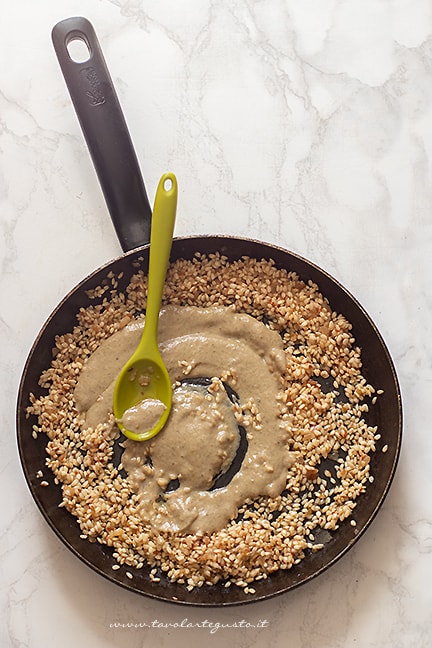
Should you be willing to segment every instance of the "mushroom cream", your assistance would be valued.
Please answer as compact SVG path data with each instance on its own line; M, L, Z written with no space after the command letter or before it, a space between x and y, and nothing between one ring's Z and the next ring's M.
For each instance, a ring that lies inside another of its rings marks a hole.
M138 434L140 434L147 432L153 429L160 419L166 409L166 405L158 399L150 398L145 398L136 405L129 407L123 414L121 421L125 429Z
M172 411L163 430L149 441L137 442L125 440L122 463L134 492L139 496L141 517L155 529L185 533L209 533L221 528L237 516L238 510L246 501L261 496L276 497L283 491L294 456L290 451L287 423L281 419L278 397L281 389L281 375L286 369L285 353L280 335L252 317L224 307L205 308L168 306L160 314L158 344L174 386ZM113 391L117 373L138 345L144 321L136 320L103 342L87 361L75 390L76 403L85 418L85 424L93 428L111 417ZM239 455L241 429L245 430L246 441L237 471L228 482L218 487L218 477L228 473ZM208 388L193 383L193 379L210 378Z

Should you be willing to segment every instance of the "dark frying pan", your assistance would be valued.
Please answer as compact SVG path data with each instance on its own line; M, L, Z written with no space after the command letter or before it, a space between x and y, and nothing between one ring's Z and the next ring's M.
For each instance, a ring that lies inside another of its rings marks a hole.
M50 316L36 339L26 362L20 384L17 405L17 432L19 452L25 477L35 501L46 520L58 536L73 553L96 572L129 590L163 600L202 606L225 606L265 599L290 590L323 572L349 550L365 531L379 510L392 482L399 455L402 429L402 411L399 385L391 357L379 332L360 304L333 278L312 263L284 249L254 240L221 236L209 236L176 238L173 243L171 259L192 258L197 251L208 254L219 251L233 261L244 255L259 258L272 258L278 267L296 272L302 279L316 282L334 310L343 314L353 324L353 333L362 351L365 379L385 391L369 413L369 425L378 425L382 436L371 462L371 470L376 479L359 499L355 510L356 528L346 521L332 534L321 551L308 555L289 571L281 570L255 585L256 594L245 594L242 589L233 587L227 589L220 585L188 591L184 585L171 583L163 578L158 582L151 582L148 569L135 570L133 580L129 580L123 568L115 572L111 568L114 562L109 548L83 540L74 518L63 508L58 507L61 500L61 488L53 484L42 488L36 474L44 466L46 439L40 434L36 441L32 436L32 425L36 422L25 415L30 393L41 394L38 378L51 361L55 337L73 329L78 310L89 305L88 290L102 284L110 272L124 273L120 289L124 289L135 272L137 262L147 271L148 246L151 212L136 158L123 116L93 28L85 18L70 18L55 26L52 34L55 49L95 165L118 236L125 253L88 276L67 295ZM66 46L74 39L80 39L88 45L89 59L83 63L72 62ZM385 444L389 447L386 453L380 452Z

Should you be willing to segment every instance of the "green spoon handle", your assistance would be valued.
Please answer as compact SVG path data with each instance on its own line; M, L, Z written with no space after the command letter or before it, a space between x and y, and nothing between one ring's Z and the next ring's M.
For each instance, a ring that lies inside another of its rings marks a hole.
M148 294L146 312L146 322L141 347L155 343L157 339L158 320L162 296L171 248L176 214L178 188L176 178L173 173L166 173L160 179L156 193L151 226L150 251L148 281Z

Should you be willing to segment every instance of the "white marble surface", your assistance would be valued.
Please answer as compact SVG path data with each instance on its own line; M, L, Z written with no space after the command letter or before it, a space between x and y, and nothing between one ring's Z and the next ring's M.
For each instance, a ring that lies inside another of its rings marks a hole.
M344 648L365 647L390 648L432 646L432 440L430 421L432 302L430 284L432 249L432 8L430 0L145 0L2 0L0 24L0 240L1 428L0 645L36 648L187 646L203 641L210 645ZM82 14L94 22L121 99L152 199L159 175L169 168L177 173L181 191L176 233L228 233L258 237L302 254L330 272L357 296L380 328L394 358L403 391L405 424L402 454L394 484L377 520L351 552L323 576L296 591L270 601L241 608L205 611L155 602L127 592L92 573L62 546L37 511L21 473L15 438L14 406L21 370L34 337L60 298L88 272L121 253L50 42L50 29L59 19ZM113 629L111 623L176 623L185 618L195 623L268 622L264 628L222 629L212 635L208 629Z

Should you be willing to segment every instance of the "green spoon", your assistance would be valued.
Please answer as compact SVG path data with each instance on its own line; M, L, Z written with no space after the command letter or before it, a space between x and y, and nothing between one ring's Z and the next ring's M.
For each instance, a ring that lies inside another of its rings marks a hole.
M149 268L148 277L148 292L145 323L140 343L134 353L121 370L115 384L113 400L113 411L119 427L125 436L136 441L148 440L157 434L164 426L169 416L172 402L172 387L170 378L159 351L157 341L158 320L163 290L171 247L177 206L177 182L174 174L168 172L160 179L156 194L151 227ZM142 423L150 423L150 429L143 429L139 426L130 424L130 411L138 411L147 412L147 421ZM126 423L134 430L127 429Z

